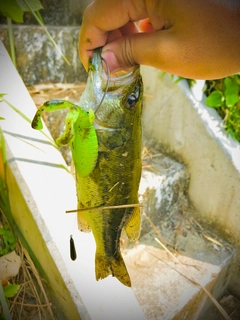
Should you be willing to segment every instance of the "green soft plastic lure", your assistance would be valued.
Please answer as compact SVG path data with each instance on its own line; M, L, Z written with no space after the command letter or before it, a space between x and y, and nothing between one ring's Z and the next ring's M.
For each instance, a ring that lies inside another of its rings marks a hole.
M39 130L43 128L41 116L43 111L49 112L68 108L69 110L65 122L65 129L62 135L58 138L56 140L57 145L60 146L70 144L74 164L77 175L81 177L86 177L94 170L98 156L98 141L96 131L93 124L94 124L95 115L93 110L89 108L88 112L79 106L72 103L66 100L51 100L44 103L37 111L32 121L32 128Z

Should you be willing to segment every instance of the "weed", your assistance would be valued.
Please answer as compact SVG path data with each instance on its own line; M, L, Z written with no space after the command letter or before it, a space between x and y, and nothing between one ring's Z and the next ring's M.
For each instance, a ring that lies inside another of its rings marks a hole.
M1 228L0 229L0 256L2 256L9 253L15 249L16 245L16 241L14 236L12 232L7 224L6 224Z
M223 126L226 132L230 135L235 139L240 142L240 101L239 97L240 91L240 74L236 74L222 79L214 80L207 80L206 82L205 93L207 97L206 101L206 105L210 107L215 108L216 110L223 120Z
M59 52L64 60L68 65L72 65L70 63L52 37L45 26L43 20L41 16L40 11L43 7L40 0L10 0L6 1L0 1L0 13L6 17L8 28L8 33L10 45L10 50L12 61L16 67L16 60L14 40L13 30L12 25L12 21L19 23L23 23L24 12L30 12L34 17L38 23L44 30L47 36L50 41Z

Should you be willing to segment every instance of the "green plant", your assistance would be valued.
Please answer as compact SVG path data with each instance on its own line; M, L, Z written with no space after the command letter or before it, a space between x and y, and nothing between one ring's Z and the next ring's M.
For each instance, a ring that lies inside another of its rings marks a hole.
M175 83L177 83L182 80L186 80L190 88L192 88L193 85L196 84L196 80L194 79L185 78L180 76L177 76L173 74L170 74L171 78L173 79ZM167 73L168 72L162 72L161 77L164 77Z
M6 163L6 154L5 143L1 128L0 129L0 215L3 210L9 214L11 210L9 201L8 192L6 181L5 169ZM0 312L0 319L12 320L9 310L7 298L12 297L16 294L20 287L19 285L14 285L8 284L3 288L2 284L2 280L0 278L0 303L2 308L2 312ZM15 238L12 232L9 228L8 225L4 225L0 230L0 255L3 255L13 250L14 250L16 243Z
M209 107L215 108L216 110L223 120L223 127L227 133L239 142L240 142L240 74L235 74L225 78L214 80L206 80L206 84L204 88L204 92L207 97L206 100L206 105ZM185 79L188 83L190 89L196 81L192 79ZM179 82L185 78L178 76L175 82Z
M184 78L180 76L177 76L177 80L176 78L175 83L177 83L182 80L185 79L187 82L190 88L192 88L195 83L196 85L196 80L194 79Z
M14 236L8 225L7 224L0 228L0 256L2 256L14 250L16 246L16 241Z
M13 30L12 25L12 21L19 23L24 23L23 17L25 12L30 12L35 18L39 24L44 30L48 38L59 52L67 64L70 65L70 63L66 57L63 54L60 49L57 45L45 26L39 10L44 8L41 3L40 0L9 0L5 1L0 1L0 13L5 16L7 20L9 40L10 44L10 52L12 60L16 67L16 59L14 41Z
M0 319L12 320L10 319L12 319L8 305L9 305L8 298L11 298L15 296L19 290L20 289L20 285L16 284L12 284L8 283L4 286L2 285L2 281L0 281L0 301L2 309L2 313L0 310Z
M6 155L5 142L3 134L0 127L0 215L3 211L11 220L11 210L8 193L8 188L7 188L5 171L6 169ZM8 306L8 300L6 299L13 297L18 291L21 285L7 283L7 285L3 287L2 283L2 279L0 279L0 302L2 309L2 313L0 310L0 319L12 320ZM6 224L0 228L0 256L4 255L10 252L15 249L16 243L15 237L7 224Z
M227 133L240 142L240 75L236 74L222 79L214 80L206 80L206 86L204 91L207 97L206 100L206 105L210 107L215 108L223 120L223 126Z

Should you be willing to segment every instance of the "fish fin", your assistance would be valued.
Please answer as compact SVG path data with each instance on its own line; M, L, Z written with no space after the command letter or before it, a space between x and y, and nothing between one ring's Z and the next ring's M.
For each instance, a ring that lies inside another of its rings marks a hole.
M85 233L91 232L91 229L85 217L83 212L79 211L78 210L77 217L78 225L78 229L83 232L87 232ZM78 208L80 209L79 206Z
M129 287L131 287L131 281L123 259L120 253L119 253L117 257L114 257L108 258L105 256L99 255L96 251L95 262L95 266L96 280L103 279L112 274L112 276L116 277L121 283Z
M133 242L139 239L141 228L141 216L140 209L139 207L135 207L128 222L124 228L129 239L132 243Z

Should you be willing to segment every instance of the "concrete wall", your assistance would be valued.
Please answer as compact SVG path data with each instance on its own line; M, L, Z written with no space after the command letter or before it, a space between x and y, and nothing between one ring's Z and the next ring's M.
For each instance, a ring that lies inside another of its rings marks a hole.
M42 0L41 2L44 8L40 12L49 32L61 50L70 62L70 66L62 59L57 49L55 49L42 28L38 24L34 17L29 13L24 13L24 24L14 24L14 41L16 53L17 68L25 84L30 85L48 81L53 82L66 82L71 83L85 81L87 76L79 58L78 49L78 40L81 22L83 13L90 0ZM6 18L0 15L0 39L10 54L10 49L8 31L6 24Z
M80 27L64 27L56 26L48 27L49 32L61 50L67 58L71 65L68 65L62 58L59 52L52 44L49 40L42 27L36 26L23 26L14 26L14 39L16 54L17 68L26 86L44 82L63 82L72 83L84 81L87 79L87 74L80 60L78 52L78 40ZM9 41L8 37L7 26L2 25L0 28L0 37L6 49L10 52L9 47Z
M174 82L168 74L162 77L162 73L158 70L143 66L142 71L143 78L145 85L145 104L143 116L144 135L149 139L154 139L164 146L165 150L172 152L181 158L188 167L190 175L189 194L190 199L198 211L197 218L209 224L213 231L216 231L231 242L240 245L240 239L239 227L240 223L240 147L238 143L228 138L221 127L221 120L213 109L205 107L190 94L185 82L180 83L181 88Z
M82 20L82 14L86 7L90 2L90 0L40 0L43 7L40 11L42 17L45 24L49 26L73 26L80 25ZM24 13L24 25L39 25L35 19L30 13ZM6 18L0 15L0 24L6 24Z

